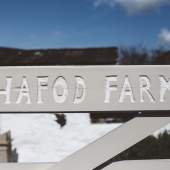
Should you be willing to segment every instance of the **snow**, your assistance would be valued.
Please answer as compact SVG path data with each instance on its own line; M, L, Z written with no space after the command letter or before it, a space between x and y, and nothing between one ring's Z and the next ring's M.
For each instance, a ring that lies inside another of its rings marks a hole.
M159 134L165 132L166 130L169 134L170 130L170 124L169 124L164 127L160 129L153 133L153 136L158 137Z
M0 133L2 134L10 130L13 139L12 144L13 149L17 148L17 152L19 156L18 162L22 163L31 162L58 162L66 157L70 155L106 134L121 125L120 123L108 124L103 123L101 124L91 124L90 120L89 113L68 113L64 115L66 115L67 121L66 125L61 129L59 124L55 122L56 118L54 114L0 114ZM154 133L154 136L156 136L160 133L162 133L165 129L168 130L170 129L170 124L165 127Z
M35 55L41 55L41 53L42 52L38 51L33 54Z
M120 123L114 124L91 124L89 114L87 113L66 113L67 120L67 124L61 129L59 124L55 122L56 118L54 114L1 114L0 119L0 126L1 134L6 132L10 130L11 131L11 135L13 139L12 144L13 149L17 148L17 151L19 155L19 159L18 162L57 162L61 160L82 148L99 138L106 134L117 127L121 125Z
M43 53L41 51L37 51L33 54L39 56L43 56Z

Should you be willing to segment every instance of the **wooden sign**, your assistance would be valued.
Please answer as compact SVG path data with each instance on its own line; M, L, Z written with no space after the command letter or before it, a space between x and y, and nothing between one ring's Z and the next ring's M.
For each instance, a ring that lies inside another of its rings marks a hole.
M52 66L47 67L0 67L0 111L3 112L81 112L104 111L149 111L170 110L170 66L79 66Z

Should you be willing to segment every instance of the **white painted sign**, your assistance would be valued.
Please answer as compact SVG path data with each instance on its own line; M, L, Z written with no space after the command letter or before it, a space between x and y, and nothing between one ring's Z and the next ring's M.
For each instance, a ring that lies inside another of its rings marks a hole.
M163 110L170 110L170 66L79 66L51 66L45 67L0 67L0 104L1 112L81 112L104 111L140 111Z

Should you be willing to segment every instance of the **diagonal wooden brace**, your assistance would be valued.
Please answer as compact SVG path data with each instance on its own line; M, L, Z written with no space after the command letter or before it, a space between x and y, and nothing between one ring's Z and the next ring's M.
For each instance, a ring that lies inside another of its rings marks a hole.
M170 117L137 117L127 122L122 125L101 138L82 149L56 164L51 168L51 167L47 170L91 170L115 156L138 142L166 125L170 123Z

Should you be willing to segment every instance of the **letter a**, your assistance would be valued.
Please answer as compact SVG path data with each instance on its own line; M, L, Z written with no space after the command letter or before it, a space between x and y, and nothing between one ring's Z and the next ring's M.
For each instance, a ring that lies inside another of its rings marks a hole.
M133 95L132 90L130 83L130 82L127 76L126 75L125 79L122 90L120 97L120 98L119 102L123 102L124 97L128 95L130 96L130 98L131 102L135 102Z
M27 99L27 104L31 104L31 102L29 90L28 84L25 77L23 77L21 86L17 101L16 102L17 104L21 103L22 98L24 95Z

